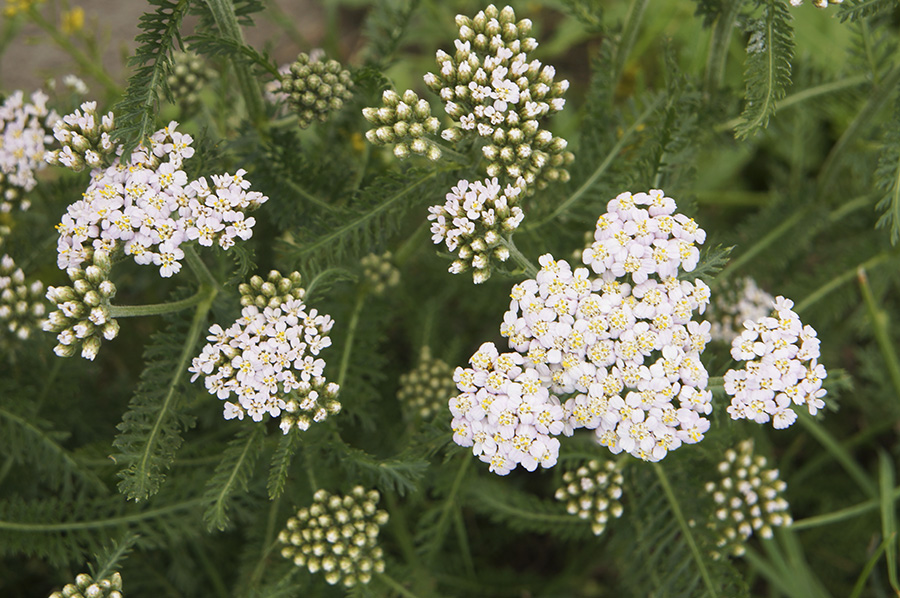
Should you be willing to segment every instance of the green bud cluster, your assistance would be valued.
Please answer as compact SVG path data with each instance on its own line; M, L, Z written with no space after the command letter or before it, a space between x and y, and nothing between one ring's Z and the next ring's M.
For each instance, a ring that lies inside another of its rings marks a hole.
M604 532L610 515L615 518L620 518L624 510L619 500L622 494L623 477L621 471L621 466L611 459L602 463L598 460L592 460L575 470L566 471L563 475L564 485L555 492L555 499L566 503L566 509L569 514L577 516L581 519L590 520L593 533L598 536Z
M267 307L275 308L288 301L294 299L303 300L305 296L305 290L300 287L301 281L301 276L299 272L292 272L286 277L276 270L271 270L268 275L266 280L257 275L252 276L249 283L241 283L238 288L241 295L241 305L245 307L253 305L262 310Z
M316 120L325 121L331 112L339 110L352 96L353 83L349 71L342 68L339 62L332 59L326 60L313 60L306 53L301 53L295 62L291 64L289 72L281 78L282 87L281 91L286 94L289 102L298 115L300 128L307 128Z
M202 58L191 52L178 52L173 53L171 70L167 78L167 84L173 96L179 103L184 111L188 111L196 109L200 102L199 93L206 84L216 76L215 71L208 67Z
M430 347L424 346L421 351L418 365L411 371L400 376L400 388L397 395L405 413L410 420L430 420L438 413L448 405L449 400L459 394L453 379L454 369L443 361L432 357Z
M85 166L97 168L109 165L115 159L116 147L110 136L114 128L114 117L112 111L103 116L98 113L96 102L84 102L80 108L56 121L53 128L54 137L61 143L63 149L46 152L44 159L48 164L65 166L77 172L83 170Z
M306 566L310 573L323 572L327 582L332 585L340 582L346 587L370 583L373 573L383 573L385 566L383 550L376 544L380 529L388 520L388 512L376 508L381 495L375 490L366 491L362 486L356 486L345 496L331 494L324 490L318 490L313 497L313 503L310 507L301 509L287 521L286 528L279 533L278 540L284 546L281 551L282 556L292 560L298 566Z
M361 259L360 263L363 268L363 277L365 282L368 286L371 293L375 295L381 296L390 288L397 286L400 280L400 275L399 271L391 262L392 255L390 251L381 255L373 254L369 254Z
M57 306L57 310L50 314L43 327L45 331L57 333L58 344L53 351L60 357L72 357L81 345L81 357L91 360L95 358L101 343L101 339L112 340L119 334L119 323L110 317L109 308L111 299L116 295L116 288L109 278L111 266L109 254L102 250L88 250L88 259L93 263L83 268L73 267L66 270L73 286L55 287L49 286L45 297Z
M16 339L28 339L34 329L42 327L46 306L42 299L44 294L43 285L39 280L27 285L23 271L15 265L14 261L9 255L4 255L0 260L0 323L9 334L4 334L3 345L10 344Z
M538 47L536 40L529 36L532 24L528 19L517 21L513 9L507 6L500 10L491 4L473 18L462 15L456 17L459 34L454 55L438 50L437 61L440 68L436 74L428 73L424 81L445 103L445 110L455 123L442 132L442 138L453 143L475 136L486 142L482 147L488 176L505 178L526 189L529 194L553 181L567 182L570 176L566 168L574 158L565 140L542 128L542 121L563 108L565 102L562 97L568 86L567 80L555 81L555 68L529 59L528 54Z
M122 598L122 579L120 573L116 572L108 577L95 581L90 575L83 573L76 576L74 584L66 584L61 591L56 591L50 594L49 598Z
M337 400L340 388L337 383L328 383L324 377L314 376L309 382L303 381L298 381L298 387L292 390L284 399L285 405L282 410L280 428L286 435L293 427L305 432L313 422L317 423L325 420L330 415L335 415L341 411L341 404Z
M764 456L754 455L754 444L752 440L745 440L738 445L737 450L730 449L725 452L725 460L718 464L718 471L722 478L717 482L708 482L705 487L716 505L714 515L708 525L717 535L716 549L710 555L717 560L729 555L740 556L745 553L745 543L755 530L764 538L772 538L773 527L786 526L793 522L788 510L789 505L783 495L787 484L779 478L779 470L765 468L768 462Z
M382 96L383 106L379 108L370 107L363 109L363 116L376 127L366 132L366 137L369 142L379 145L393 145L393 154L401 159L405 159L412 153L425 156L432 161L437 161L441 155L440 149L428 137L437 134L440 129L440 121L431 115L431 106L425 99L421 99L411 90L406 90L401 96L391 90L385 90Z

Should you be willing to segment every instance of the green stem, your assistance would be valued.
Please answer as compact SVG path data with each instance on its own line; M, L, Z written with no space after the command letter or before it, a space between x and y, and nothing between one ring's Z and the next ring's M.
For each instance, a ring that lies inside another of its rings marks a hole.
M404 511L397 500L393 491L385 490L382 494L385 499L388 511L390 514L389 524L392 531L407 563L414 571L420 570L420 562L409 531Z
M891 542L895 541L894 537L883 538L882 542L879 546L871 555L864 566L854 586L849 598L859 598L864 590L866 582L871 574L876 564Z
M870 320L873 332L886 366L896 394L900 399L900 362L890 335L889 319L887 314L879 308L871 289L865 269L861 267L857 272L858 281Z
M385 573L377 573L376 575L379 580L387 586L407 598L418 598L417 595L408 590L391 577Z
M793 586L793 581L788 577L784 575L750 547L745 547L744 559L765 578L787 596L796 596Z
M121 89L116 83L97 63L87 56L79 49L63 34L43 17L34 5L28 7L28 17L49 35L53 40L57 44L73 58L83 70L89 73L104 86L110 95L117 96L121 94Z
M209 286L218 290L220 287L218 280L215 278L197 253L195 245L185 245L185 260L189 268L190 268L200 284Z
M677 519L683 535L688 543L705 585L708 593L714 598L718 595L699 549L692 534L689 526L681 510L680 506L663 468L657 463L653 463L653 467L658 477L674 513Z
M343 387L349 365L353 342L358 325L366 294L360 291L357 297L356 303L354 307L348 327L348 331L344 341L343 351L340 364L337 384L341 387Z
M144 316L159 315L177 312L197 305L207 299L210 294L210 288L202 285L199 290L193 295L184 299L176 301L164 303L140 305L129 306L109 305L109 318L115 318L135 317Z
M453 507L469 466L472 459L469 454L461 454L461 464L449 492L444 501L441 513L435 528L439 534L444 534L447 527L447 521ZM433 559L437 551L443 543L443 537L431 545L431 550L427 557L429 564Z
M12 457L7 457L3 464L0 468L0 486L8 475L11 469L14 464Z
M862 74L812 87L806 89L790 95L778 102L778 110L782 111L790 107L820 96L865 84L869 82L870 78L866 75ZM732 130L743 121L739 116L714 127L715 133L720 133Z
M330 204L316 196L288 178L282 178L281 181L288 186L291 190L295 192L301 197L317 207L333 212L337 209L336 206Z
M510 235L510 238L500 237L500 243L509 250L510 255L525 272L529 278L535 278L539 270L515 245Z
M897 249L893 251L881 253L852 268L851 268L835 277L817 289L802 301L795 305L794 312L800 313L819 301L832 292L855 278L859 269L869 270L880 264L900 255Z
M808 215L808 210L804 209L796 212L756 242L748 249L727 265L715 279L715 284L718 286L731 275L734 271L742 266L774 243L778 239Z
M261 92L258 84L246 64L236 59L232 63L238 83L245 101L250 121L257 126L262 125L265 115ZM242 33L235 14L232 2L228 0L205 0L222 35L241 45L245 44Z
M835 177L839 174L838 164L851 141L857 137L868 123L894 94L900 79L900 67L896 67L883 78L881 84L873 87L869 92L867 102L834 145L822 164L817 180L817 187L819 191L824 191L831 187Z
M0 520L0 530L5 530L32 533L68 532L72 531L93 529L131 524L152 519L175 512L207 504L203 497L190 500L167 506L131 514L90 521L47 523L25 523Z
M712 96L722 85L724 79L725 69L731 37L734 29L734 25L742 4L742 0L726 0L714 27L712 33L704 78L704 90L707 97Z
M613 89L617 88L620 80L624 72L627 59L634 45L643 15L650 0L632 0L625 18L625 22L619 42L616 47L613 63L614 75L612 80L613 84Z
M877 496L877 488L867 475L846 449L820 424L808 414L801 412L799 419L800 424L824 446L857 483L861 490L870 497Z
M586 181L569 197L553 211L550 215L534 225L524 227L524 230L531 230L539 227L554 219L567 210L581 198L607 170L621 151L631 140L632 136L661 104L664 96L660 96L654 100L625 132L616 144Z
M220 568L215 565L210 558L204 545L198 541L193 541L192 544L200 562L201 566L211 583L215 595L219 598L228 598L230 594L220 574Z
M263 575L266 567L268 557L271 552L277 545L277 541L274 537L274 532L277 519L280 502L282 495L278 495L271 503L268 516L266 533L260 557L251 575L249 587L257 587L263 579Z

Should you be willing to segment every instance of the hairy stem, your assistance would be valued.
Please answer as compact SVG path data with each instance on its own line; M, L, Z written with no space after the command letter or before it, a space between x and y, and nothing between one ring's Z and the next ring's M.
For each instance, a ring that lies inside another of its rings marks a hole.
M858 281L871 324L873 333L880 350L898 399L900 399L900 362L890 335L889 319L887 313L878 306L869 284L868 277L864 268L860 267L857 271Z
M857 483L860 489L871 497L877 496L877 487L845 448L820 424L812 416L802 413L798 419L805 429L819 441Z
M535 278L539 270L515 245L511 237L508 238L500 237L500 243L509 250L510 255L519 266L522 267L526 274L530 278Z
M869 270L887 261L900 255L900 251L895 250L891 252L883 252L876 255L855 267L851 268L836 276L826 283L814 291L803 300L795 305L794 310L798 314L805 310L822 299L829 294L855 278L859 269Z
M731 37L734 29L736 19L743 0L726 0L713 29L712 33L704 78L704 91L707 96L713 95L722 85Z
M613 84L613 88L616 88L624 72L627 59L634 45L643 15L650 0L632 0L626 15L622 33L616 48L613 63L614 75L612 79Z
M25 523L0 520L0 530L6 530L33 533L62 532L80 530L85 530L126 525L157 518L175 512L205 505L205 500L201 498L196 498L168 506L145 510L135 513L117 516L99 520L49 523Z
M207 299L210 294L210 287L202 286L193 296L180 300L171 302L152 304L128 306L109 305L109 317L114 318L137 317L144 316L159 315L181 311L195 306Z
M359 292L357 298L356 303L354 307L348 327L347 335L344 340L344 345L338 374L337 383L340 387L343 387L349 365L353 342L360 318L366 296L364 292Z
M213 275L199 256L196 251L196 247L192 244L185 246L185 259L187 264L201 285L207 285L218 290L220 285L218 281Z

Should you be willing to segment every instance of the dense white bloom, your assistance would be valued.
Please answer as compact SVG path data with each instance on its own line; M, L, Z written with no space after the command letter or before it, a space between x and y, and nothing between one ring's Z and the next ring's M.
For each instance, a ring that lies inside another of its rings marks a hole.
M202 375L208 392L226 401L224 413L226 419L243 419L245 414L258 423L266 414L280 418L282 431L286 434L293 428L305 431L312 423L321 421L340 411L340 404L336 399L339 390L336 384L326 382L323 376L325 361L317 355L332 343L328 335L333 325L330 316L318 313L316 309L308 310L302 300L290 296L277 307L260 308L250 304L243 308L241 317L226 330L215 324L209 330L208 343L188 370L193 373L192 382Z
M428 218L432 223L431 227L432 239L436 244L444 243L450 252L457 252L459 257L450 267L450 273L460 273L472 267L475 283L485 282L491 273L492 260L507 261L510 252L501 242L503 238L517 228L523 218L523 212L517 205L520 188L510 185L502 190L497 178L470 183L466 180L460 180L446 196L444 204L430 206Z
M12 93L0 107L0 194L0 211L8 213L16 202L21 209L28 209L31 203L21 198L22 194L32 190L36 184L35 173L46 166L43 160L46 148L54 141L48 131L59 118L55 112L48 109L46 103L49 97L41 91L32 92L29 102L25 100L24 93L19 90Z
M560 443L555 437L561 433L571 435L571 428L566 426L563 408L540 382L534 369L521 368L522 356L517 353L499 353L493 343L484 343L470 359L471 368L457 368L454 377L461 394L450 401L454 442L462 446L472 447L474 455L490 465L490 471L504 476L520 464L529 471L534 471L538 464L546 468L555 465Z
M793 302L780 296L774 300L774 308L770 315L744 322L745 331L733 340L731 353L735 360L747 362L742 370L729 369L725 376L725 390L732 398L728 411L733 419L751 419L758 423L771 422L776 429L788 428L797 418L790 405L804 405L812 416L825 406L823 398L826 392L821 383L827 376L824 366L818 363L819 343L816 332L811 326L804 326L792 308Z
M783 496L786 486L777 469L765 469L768 460L763 456L754 454L754 444L752 440L745 440L738 445L737 450L730 449L725 452L725 458L717 467L720 477L717 482L709 481L704 488L713 498L715 509L708 525L717 535L717 548L712 555L716 560L728 555L740 556L744 554L746 541L755 531L768 540L773 534L772 528L790 525L792 519L788 511L789 505Z
M813 0L814 5L819 8L827 8L829 5L829 0ZM790 0L790 4L793 6L799 6L803 4L803 0ZM844 0L830 0L830 4L841 4Z
M182 243L194 240L206 246L216 243L225 250L238 240L251 237L255 219L244 215L268 200L260 192L248 191L249 183L243 176L247 172L240 168L235 174L211 175L212 187L204 177L190 182L182 169L183 161L194 155L191 136L178 132L174 121L151 137L149 147L136 149L127 166L118 158L107 169L93 169L91 182L81 199L70 205L58 225L58 266L62 269L79 266L85 259L85 249L91 247L109 251L119 246L139 264L156 264L162 277L168 277L180 270L183 256Z

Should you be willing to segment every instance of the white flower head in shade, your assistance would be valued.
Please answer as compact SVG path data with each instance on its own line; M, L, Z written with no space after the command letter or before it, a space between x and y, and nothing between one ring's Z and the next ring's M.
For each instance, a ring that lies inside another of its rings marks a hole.
M716 507L708 524L717 536L717 545L712 555L715 560L729 555L740 556L745 553L745 543L754 532L767 539L772 537L774 527L789 526L793 519L788 512L789 504L783 496L787 484L780 479L778 469L766 469L767 459L763 456L754 454L754 442L746 439L735 448L725 451L725 458L718 466L719 480L706 482L705 489L712 497Z
M136 148L128 165L117 158L109 168L93 170L91 181L82 198L70 205L58 225L58 266L62 269L77 267L85 260L86 250L91 247L110 251L121 248L140 265L158 265L161 277L169 277L180 271L184 252L180 244L196 240L200 245L209 246L216 244L227 251L236 241L251 238L255 219L247 214L269 199L257 191L248 191L250 184L243 176L247 172L241 168L235 174L211 175L212 185L203 177L189 182L182 163L194 154L191 136L178 132L174 121L151 136L149 148Z
M744 331L743 323L748 320L757 320L768 315L774 303L774 297L758 287L754 279L746 277L733 284L718 290L715 301L711 304L707 317L711 323L710 335L713 341L725 342L729 344Z
M793 301L780 296L774 300L774 308L770 315L754 320L745 321L745 331L733 340L731 353L734 360L746 362L741 370L729 369L725 376L725 391L733 398L727 412L734 419L750 419L758 423L772 422L773 428L782 429L792 425L796 418L792 405L805 406L812 416L825 406L823 398L827 392L821 385L827 374L823 365L818 363L819 354L819 342L816 331L809 325L804 326L793 309Z
M12 93L0 106L0 212L10 212L14 206L24 210L29 209L30 203L23 195L32 190L37 183L35 173L47 166L43 159L46 149L54 141L49 130L60 117L54 112L48 109L46 103L49 97L39 90L31 94L30 101L26 101L24 93L20 90Z
M520 188L510 185L503 189L496 178L470 183L466 180L460 180L445 197L445 202L430 207L428 218L431 222L432 241L436 244L444 244L449 251L456 253L458 257L449 268L450 273L460 273L471 269L475 283L482 283L490 277L493 263L506 261L510 254L502 239L516 229L523 219L523 211L517 206Z
M384 553L378 542L379 529L387 523L389 516L387 512L376 508L381 496L377 490L366 491L362 486L355 486L348 495L333 494L321 489L315 492L312 505L299 509L296 515L288 519L286 526L278 535L278 542L283 545L281 555L300 567L305 567L313 574L321 572L330 586L339 583L348 588L370 582L374 573L383 573L385 569Z
M818 8L827 8L829 5L829 3L833 5L836 4L841 4L844 0L813 0L813 4ZM793 6L799 6L803 4L803 0L790 0L790 4Z
M518 353L499 353L493 343L484 343L470 359L471 368L457 368L453 377L461 394L450 400L450 410L453 417L451 424L454 441L461 446L472 447L473 454L489 465L490 471L504 476L521 464L527 471L534 471L539 464L546 469L556 464L560 441L554 437L562 433L571 435L571 429L567 427L563 408L541 383L535 370L521 368L522 358Z
M327 363L318 355L331 344L329 333L333 325L331 317L309 308L299 299L294 297L289 293L274 307L259 308L254 303L244 307L240 318L224 331L217 323L209 329L208 343L188 370L193 373L192 382L202 375L209 393L225 401L224 414L226 419L243 419L246 415L256 422L262 421L265 415L280 419L282 431L286 434L295 428L303 432L311 425L339 412L341 407L337 399L338 385L326 381L322 374Z
M33 331L42 327L47 304L42 300L44 293L43 284L39 281L27 283L22 269L17 267L13 259L8 255L3 255L0 259L0 331L0 346L14 347L19 342L29 338Z

